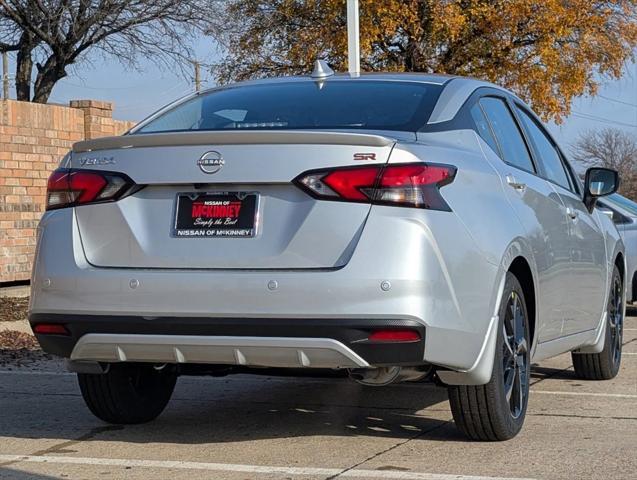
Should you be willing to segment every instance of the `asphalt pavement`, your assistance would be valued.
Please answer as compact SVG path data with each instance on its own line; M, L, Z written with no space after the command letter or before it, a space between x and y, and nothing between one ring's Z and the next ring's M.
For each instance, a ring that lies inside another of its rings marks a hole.
M181 377L168 409L153 423L134 426L109 426L92 417L82 401L75 377L60 370L59 363L43 364L35 369L3 367L0 371L0 479L113 479L328 479L341 478L427 480L513 478L558 479L637 479L637 317L628 317L625 326L623 367L617 379L603 382L582 381L574 377L569 354L535 365L529 407L523 432L512 441L497 443L470 443L454 428L445 390L432 384L399 384L383 388L366 388L345 379L274 377L243 375L220 378Z

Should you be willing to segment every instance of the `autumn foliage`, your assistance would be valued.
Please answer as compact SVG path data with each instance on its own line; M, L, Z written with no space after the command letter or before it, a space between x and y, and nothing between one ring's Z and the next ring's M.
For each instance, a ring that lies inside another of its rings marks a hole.
M361 60L364 71L414 71L466 75L491 81L513 90L526 100L546 119L560 120L569 110L574 97L584 94L594 95L604 78L619 78L626 62L634 59L634 50L637 44L637 0L360 0ZM337 71L347 71L346 0L229 0L213 30L229 53L215 70L219 80L224 81L289 74L308 73L315 58L326 59Z

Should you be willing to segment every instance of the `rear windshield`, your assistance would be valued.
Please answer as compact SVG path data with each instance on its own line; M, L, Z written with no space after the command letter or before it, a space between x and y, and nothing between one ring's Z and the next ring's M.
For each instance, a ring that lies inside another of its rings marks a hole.
M148 133L178 131L188 131L300 129L358 129L416 131L426 123L442 88L440 85L410 82L332 80L321 83L311 82L288 82L231 87L212 91L195 97L164 113L139 129L134 133Z

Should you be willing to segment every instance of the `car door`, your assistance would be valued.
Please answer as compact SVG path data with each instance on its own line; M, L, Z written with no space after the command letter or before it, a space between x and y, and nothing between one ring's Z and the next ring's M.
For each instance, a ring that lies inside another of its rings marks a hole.
M557 146L534 115L519 105L516 105L516 111L527 134L542 175L550 182L564 204L569 226L572 281L570 292L574 309L564 318L563 334L568 335L596 328L604 310L606 288L607 268L605 240L598 217L600 211L589 212L582 201L581 190L571 170Z
M472 107L471 115L478 126L477 130L491 147L489 155L500 158L492 162L503 180L505 192L512 207L512 213L519 218L526 232L526 238L533 252L537 269L537 318L536 331L540 342L551 340L561 335L563 321L571 307L564 289L568 288L571 268L569 231L565 213L565 208L560 197L546 181L537 175L537 170L525 140L508 103L503 97L487 95L483 97Z

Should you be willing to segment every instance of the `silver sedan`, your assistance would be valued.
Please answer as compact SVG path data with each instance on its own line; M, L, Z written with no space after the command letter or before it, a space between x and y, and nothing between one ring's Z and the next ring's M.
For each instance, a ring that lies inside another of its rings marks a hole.
M456 425L473 440L511 439L521 429L528 404L530 363L570 351L579 377L605 380L616 375L620 365L626 265L622 240L611 220L594 208L598 198L615 192L619 181L615 171L591 168L582 185L557 144L528 106L506 89L467 78L415 74L335 75L323 64L311 76L254 81L212 89L169 105L123 136L78 142L49 179L47 211L40 224L30 312L31 325L45 351L68 358L89 408L98 418L115 423L141 423L157 417L167 404L179 375L218 375L286 369L346 372L363 385L378 386L433 377L447 386Z

